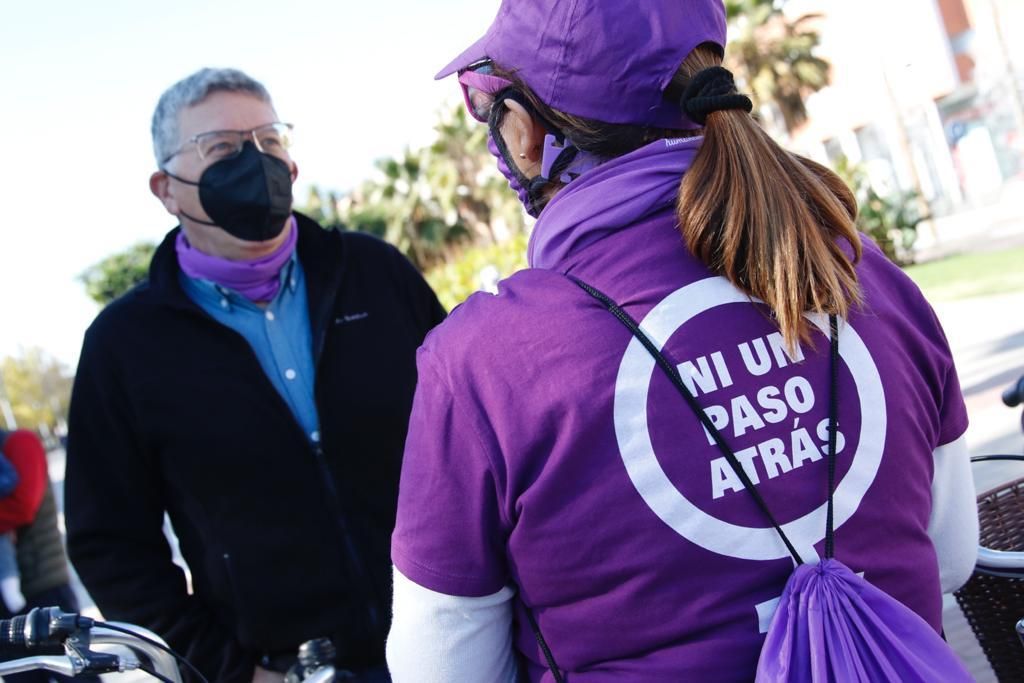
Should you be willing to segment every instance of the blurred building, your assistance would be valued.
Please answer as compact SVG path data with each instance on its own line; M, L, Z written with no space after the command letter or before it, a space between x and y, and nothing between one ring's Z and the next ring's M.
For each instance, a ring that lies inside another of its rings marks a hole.
M917 190L937 217L967 206L981 206L998 198L1007 181L1024 175L1024 0L793 0L785 6L788 14L820 13L821 55L832 63L832 85L808 98L809 121L792 135L791 146L819 161L834 162L842 156L865 166L876 189Z

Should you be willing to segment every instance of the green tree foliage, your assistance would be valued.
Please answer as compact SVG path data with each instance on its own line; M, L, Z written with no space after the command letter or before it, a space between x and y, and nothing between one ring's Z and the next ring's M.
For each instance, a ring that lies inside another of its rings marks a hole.
M150 263L156 246L151 243L139 243L123 251L116 253L91 266L79 276L79 280L84 283L88 295L99 304L106 305L146 279Z
M521 204L509 189L507 181L497 170L495 160L487 148L488 127L471 119L461 103L452 110L445 112L436 128L437 138L431 148L432 176L442 210L456 214L475 244L497 244L509 236L525 231L524 214Z
M436 136L432 144L416 149L408 148L398 156L377 161L375 174L347 196L339 197L312 187L306 206L300 209L328 226L335 225L376 235L394 244L422 270L429 270L452 262L473 245L493 246L525 231L524 215L520 205L497 170L494 161L486 147L487 129L469 118L462 104L443 112L435 128Z
M31 348L18 357L6 357L0 365L0 377L2 381L0 400L6 399L10 403L18 427L33 429L48 434L65 426L72 380L67 368L38 348ZM4 424L9 429L16 425Z
M858 202L859 209L857 228L876 242L890 260L899 265L908 265L912 260L912 249L917 237L917 225L925 219L920 213L918 195L913 192L896 192L881 194L874 188L864 168L850 163L844 158L837 163L835 170L853 190Z
M757 108L768 103L774 105L781 115L787 132L792 132L808 119L804 98L828 85L830 77L830 63L814 54L821 40L814 26L821 14L807 14L794 19L787 17L782 10L785 0L727 0L726 7L731 29L731 40L727 48L726 63L748 90Z
M375 233L398 247L422 270L444 261L453 253L451 247L468 240L466 228L454 211L444 209L442 192L435 185L438 161L434 159L430 147L416 150L408 149L399 157L381 160L377 164L378 177L365 183L359 192L353 194L351 203L347 205L350 227Z
M508 240L493 244L465 249L455 259L434 268L426 273L427 280L447 310L451 310L475 292L481 290L493 292L498 281L509 276L517 271L527 267L526 257L527 237L526 233L519 233Z

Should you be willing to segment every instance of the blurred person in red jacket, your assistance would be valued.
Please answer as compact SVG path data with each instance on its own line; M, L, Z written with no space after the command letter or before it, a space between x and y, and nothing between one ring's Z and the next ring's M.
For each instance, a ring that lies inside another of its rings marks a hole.
M0 534L14 534L17 564L23 603L20 610L0 602L0 618L7 618L35 607L58 606L67 611L78 612L78 603L70 584L67 559L58 522L56 502L49 477L45 449L37 434L21 428L10 432L0 431L0 449L17 474L17 483L10 494L0 499ZM5 680L15 683L46 683L50 681L70 679L40 671L7 676ZM0 653L0 661L29 655L22 649L5 648ZM63 654L63 648L56 646L51 654ZM90 675L86 680L98 680Z
M6 460L10 463L17 476L17 483L8 495L0 499L0 535L15 532L33 521L40 507L48 481L46 460L44 447L38 437L31 431L20 429L10 432L0 431L0 447Z

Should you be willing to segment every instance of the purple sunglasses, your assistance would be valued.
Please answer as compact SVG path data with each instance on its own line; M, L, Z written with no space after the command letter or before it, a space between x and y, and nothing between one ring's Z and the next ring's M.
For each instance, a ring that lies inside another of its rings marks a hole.
M492 108L499 93L514 85L510 80L493 75L493 64L488 60L472 65L460 73L458 79L463 91L466 106L471 116L479 122L488 123ZM545 180L551 177L553 169L567 148L575 150L571 161L558 173L560 182L567 183L600 164L601 159L592 154L578 150L570 141L561 136L554 135L550 130L544 138L541 175Z
M483 123L487 123L497 94L514 84L510 81L492 74L493 67L490 61L486 61L470 66L459 74L458 80L462 89L466 106L471 116L476 120Z

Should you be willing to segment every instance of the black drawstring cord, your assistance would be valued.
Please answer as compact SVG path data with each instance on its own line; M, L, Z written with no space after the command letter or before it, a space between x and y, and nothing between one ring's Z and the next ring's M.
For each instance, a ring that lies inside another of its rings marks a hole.
M535 636L544 656L550 671L551 671L556 683L566 683L549 647L542 635L538 623L527 605L525 610Z
M828 430L829 438L828 471L828 489L826 531L824 554L826 559L834 558L834 505L833 496L835 487L837 438L838 428L838 391L839 357L838 347L839 339L838 320L836 315L830 315L830 341L831 345L829 421Z

